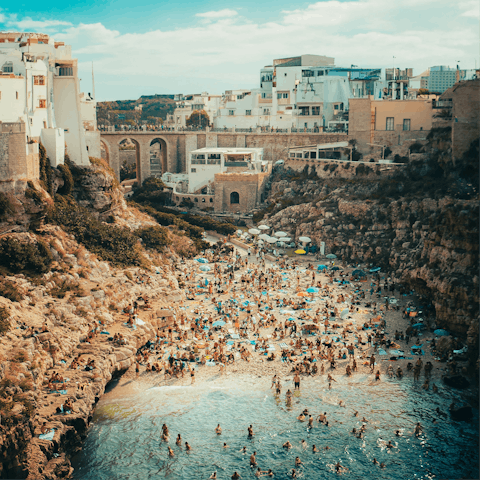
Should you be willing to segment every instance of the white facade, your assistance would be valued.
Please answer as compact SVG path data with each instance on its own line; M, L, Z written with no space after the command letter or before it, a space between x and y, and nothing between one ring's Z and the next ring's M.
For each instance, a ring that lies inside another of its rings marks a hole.
M176 104L176 108L173 114L167 116L166 121L166 125L178 129L182 129L186 127L186 121L194 111L199 111L204 110L210 118L210 125L204 125L204 127L210 126L213 122L213 118L216 116L222 97L219 95L209 95L206 91L199 95L189 95L185 96L181 94L175 96Z
M249 171L256 173L267 171L268 162L263 160L263 148L207 148L209 147L191 151L187 162L188 188L187 192L193 194L204 188L209 192L213 186L214 178L216 173L223 173L239 169L242 171Z
M71 58L71 47L58 42L46 35L33 33L0 33L0 122L25 122L27 141L42 141L45 147L52 166L57 166L64 162L65 144L71 160L77 164L84 165L89 164L84 121L82 114L86 116L86 121L91 125L90 132L96 132L96 120L95 101L91 99L91 104L82 108L77 70L77 60ZM100 137L90 134L90 142L93 150L100 152Z

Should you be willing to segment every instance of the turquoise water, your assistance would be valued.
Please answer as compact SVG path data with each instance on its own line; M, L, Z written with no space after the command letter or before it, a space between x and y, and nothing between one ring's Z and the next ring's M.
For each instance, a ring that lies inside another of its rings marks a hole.
M256 449L258 466L263 470L272 469L276 479L288 478L298 455L302 461L299 478L312 479L334 478L333 465L338 461L349 470L341 475L346 479L445 479L478 478L478 411L471 423L457 422L441 417L433 424L437 407L446 412L453 398L458 400L458 393L441 388L439 394L415 390L408 379L400 381L385 379L376 383L369 376L357 375L352 378L338 377L329 392L324 377L302 380L301 395L294 398L291 409L286 407L284 394L291 383L284 382L281 400L274 398L268 379L251 376L235 377L214 377L198 385L150 387L140 380L134 383L134 393L117 397L114 390L100 401L82 453L74 459L75 480L136 479L208 479L214 470L220 479L230 479L234 471L239 472L242 479L256 478L249 464L249 457ZM315 422L313 430L307 431L307 424L295 419L304 408L315 414L326 412L330 427ZM169 428L171 437L169 443L176 456L169 458L166 442L161 441L161 427L165 422ZM353 427L360 428L363 415L368 421L364 439L357 438L350 433ZM193 447L189 453L175 444L177 433ZM412 432L417 421L422 423L424 433L417 438ZM289 439L294 447L286 452L281 446ZM255 436L248 440L247 427L253 425ZM219 422L223 428L223 435L216 435L214 429ZM387 465L383 469L372 463L373 457ZM384 445L390 440L397 446L389 451ZM303 438L309 446L304 449L300 443ZM312 454L313 443L321 450ZM243 446L247 446L247 456L240 452ZM401 429L402 437L394 436L397 429ZM340 400L345 402L346 408L337 406ZM358 417L353 416L354 409L359 411ZM224 441L230 446L223 449Z

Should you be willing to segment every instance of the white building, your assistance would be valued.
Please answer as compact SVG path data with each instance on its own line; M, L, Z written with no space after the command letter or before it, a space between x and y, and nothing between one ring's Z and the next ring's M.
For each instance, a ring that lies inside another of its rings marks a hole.
M71 57L71 47L61 42L56 42L47 35L32 33L0 33L0 121L6 123L22 122L26 125L26 141L41 141L45 147L52 166L55 167L64 162L65 146L71 160L77 164L89 165L89 154L100 157L100 136L96 129L96 107L94 99L90 96L86 98L80 95L79 80L77 73L77 60Z
M476 72L474 69L466 70L460 70L457 64L457 68L451 68L447 66L435 66L430 68L430 73L428 81L428 88L431 93L442 93L459 81L468 80L473 80L476 76Z
M222 97L221 95L209 95L206 91L199 95L186 95L181 94L175 95L176 107L173 114L167 115L165 125L177 129L182 129L186 127L186 121L194 111L205 111L209 117L210 121L210 125L204 125L203 127L210 126L213 122L213 118L216 116Z

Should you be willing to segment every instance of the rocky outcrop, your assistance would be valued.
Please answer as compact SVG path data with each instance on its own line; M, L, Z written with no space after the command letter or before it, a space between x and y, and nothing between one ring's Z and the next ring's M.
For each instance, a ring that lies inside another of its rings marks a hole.
M471 157L452 166L448 139L432 137L427 159L407 166L388 178L378 175L375 180L366 180L355 175L348 179L326 178L304 174L300 180L291 181L300 175L296 172L287 172L272 183L270 213L261 221L268 223L274 230L287 230L293 237L308 236L318 245L322 241L326 243L326 253L333 253L347 262L359 262L379 266L407 291L413 290L433 303L438 327L447 329L467 343L471 360L478 358L478 320L479 284L478 279L479 215L477 183Z

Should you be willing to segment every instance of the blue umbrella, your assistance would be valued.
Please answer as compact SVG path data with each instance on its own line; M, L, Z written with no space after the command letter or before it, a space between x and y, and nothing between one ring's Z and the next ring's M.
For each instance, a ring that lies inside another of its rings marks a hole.
M425 328L425 325L422 323L416 323L418 324L414 324L413 327L414 328Z
M206 272L211 270L211 268L210 267L206 265L202 265L201 267L200 265L200 270Z
M381 270L381 267L376 267L369 270L372 274L373 273Z
M322 264L323 265L318 265L317 269L318 271L323 270L327 268L326 266Z
M312 293L316 293L320 290L316 287L309 287L307 290L307 292Z
M364 271L357 269L352 272L353 277L354 276L366 276L366 273Z
M434 334L438 336L448 336L450 335L449 332L443 329L438 329L434 331Z
M220 320L218 321L213 322L212 326L215 327L220 326L220 327L225 325L225 322Z
M208 263L208 260L204 258L197 258L196 261L200 263Z
M335 266L330 269L332 270L339 270L339 267Z

